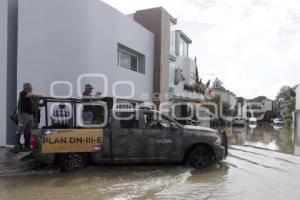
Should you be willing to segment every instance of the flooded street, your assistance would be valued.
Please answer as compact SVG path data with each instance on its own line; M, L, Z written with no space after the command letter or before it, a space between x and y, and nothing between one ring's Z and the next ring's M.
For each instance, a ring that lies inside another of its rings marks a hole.
M285 128L272 125L268 123L259 126L255 126L251 127L247 126L243 127L236 127L224 128L228 134L230 144L243 146L247 146L265 149L281 152L283 153L296 155L300 156L300 133L294 135L294 130L291 128Z
M300 163L299 150L292 130L284 129L274 129L270 124L253 128L227 128L228 134L231 145L228 158L222 162L201 170L197 170L181 165L150 165L128 166L92 166L82 171L74 173L61 173L56 169L40 167L35 167L34 163L17 161L23 156L13 154L1 148L0 179L0 200L21 199L25 200L38 199L54 199L58 200L65 199L181 199L294 199L300 199Z

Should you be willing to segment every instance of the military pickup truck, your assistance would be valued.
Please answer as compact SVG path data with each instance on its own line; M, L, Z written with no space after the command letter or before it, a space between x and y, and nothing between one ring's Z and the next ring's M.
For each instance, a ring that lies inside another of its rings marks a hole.
M105 107L105 105L99 101L95 101L87 105L82 100L74 99L45 99L45 123L42 128L33 130L31 141L32 155L35 160L45 164L54 164L59 166L64 171L69 171L86 167L89 164L128 164L132 163L136 164L141 163L185 163L195 168L200 168L225 159L227 155L227 142L226 133L207 128L192 126L185 128L181 125L169 117L159 112L145 109L112 109L107 115L107 119L95 111L103 112L106 109L97 109L97 107ZM61 127L49 124L49 119L54 118L48 116L49 111L48 107L54 103L67 104L72 114L69 119L70 125ZM91 121L79 120L82 116L86 115L86 111L97 118L91 117Z

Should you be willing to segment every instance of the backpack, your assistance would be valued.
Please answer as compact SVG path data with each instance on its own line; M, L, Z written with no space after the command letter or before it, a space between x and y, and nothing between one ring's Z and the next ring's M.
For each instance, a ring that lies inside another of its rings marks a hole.
M18 123L18 119L19 105L19 101L18 104L15 109L13 113L11 114L10 119L11 119L13 123L17 125Z

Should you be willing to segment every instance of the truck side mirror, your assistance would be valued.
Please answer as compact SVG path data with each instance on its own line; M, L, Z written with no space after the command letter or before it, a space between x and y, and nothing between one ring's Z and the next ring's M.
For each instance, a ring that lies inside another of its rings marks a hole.
M173 121L170 125L170 128L173 129L177 129L178 127Z

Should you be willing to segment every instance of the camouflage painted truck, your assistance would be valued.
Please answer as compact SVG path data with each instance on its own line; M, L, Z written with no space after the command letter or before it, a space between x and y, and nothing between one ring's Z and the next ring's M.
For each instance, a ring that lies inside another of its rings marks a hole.
M159 112L143 109L118 109L108 112L105 103L98 101L87 102L79 99L44 99L45 103L45 122L42 128L33 130L31 141L32 155L35 160L45 164L58 165L64 171L68 171L83 168L90 164L110 164L167 163L185 163L195 168L200 168L215 162L221 161L227 157L227 140L226 133L207 128L197 126L186 128L167 116ZM62 103L66 103L71 111L70 123L68 127L60 127L51 125L51 112L49 108ZM89 122L82 119L86 112L92 112L93 116Z

